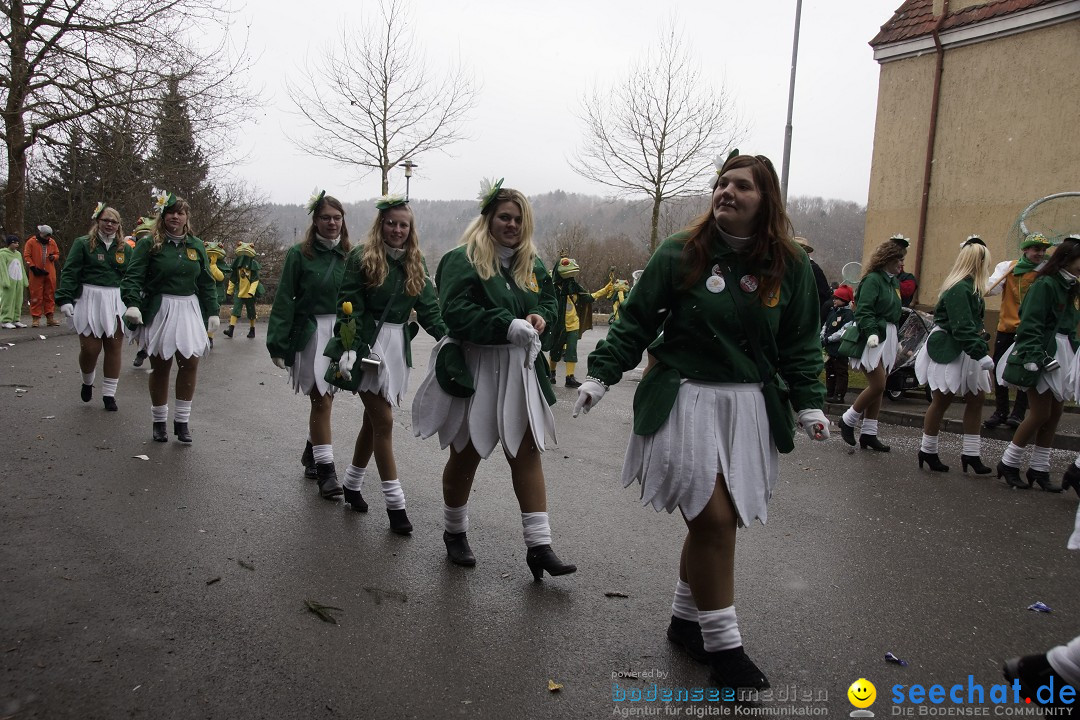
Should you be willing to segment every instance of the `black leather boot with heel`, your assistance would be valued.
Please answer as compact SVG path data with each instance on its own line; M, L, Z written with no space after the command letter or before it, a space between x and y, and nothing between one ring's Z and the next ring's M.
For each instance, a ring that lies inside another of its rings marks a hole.
M541 581L545 571L552 576L559 576L576 572L576 565L563 563L556 555L549 544L528 548L526 561L534 577L534 581Z
M919 450L918 455L918 459L919 469L923 468L924 462L928 464L931 471L940 472L949 472L949 466L944 464L940 461L938 453L930 453Z
M1071 464L1064 474L1062 481L1062 490L1073 489L1080 497L1080 469L1075 464Z
M999 461L996 468L998 478L1001 479L1003 478L1010 487L1016 489L1028 489L1030 484L1021 479L1019 469L1006 465L1003 461Z
M870 449L878 452L882 452L886 453L890 451L891 447L881 443L876 435L868 435L864 433L859 436L859 444L862 449Z
M1029 468L1026 474L1029 486L1036 484L1044 491L1054 493L1062 493L1063 487L1057 484L1051 479L1048 471L1041 471Z
M974 455L961 455L962 470L965 474L970 466L975 474L982 475L990 474L992 472L991 468L983 464L980 456Z
M476 565L476 559L474 554L468 541L466 532L455 533L451 533L444 531L443 539L447 550L447 555L451 562L457 565L467 567L471 567Z

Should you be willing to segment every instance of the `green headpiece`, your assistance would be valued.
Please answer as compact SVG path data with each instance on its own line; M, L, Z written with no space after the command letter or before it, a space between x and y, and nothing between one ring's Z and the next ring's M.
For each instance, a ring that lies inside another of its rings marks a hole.
M1034 247L1050 248L1051 243L1042 233L1030 233L1025 238L1020 247L1021 250L1025 250Z
M383 211L399 206L405 205L409 202L404 196L398 195L387 194L377 200L375 206L378 210Z
M224 249L218 241L208 241L204 243L207 254L211 257L223 258L226 254Z
M481 183L481 189L478 198L480 206L480 212L482 216L488 207L494 200L501 188L505 178L501 178L497 181L493 183L490 179L485 178Z
M237 246L235 253L238 256L256 257L256 252L254 247L254 243L248 243L240 242Z
M307 214L313 214L318 208L326 193L326 190L320 190L316 187L313 191L311 197L310 197L306 207Z
M576 275L580 272L580 268L576 261L567 257L563 257L558 263L556 271L559 276L563 278L567 278Z
M721 175L724 165L734 157L738 156L740 152L738 148L733 148L724 160L720 155L714 156L713 163L715 167L717 175Z
M889 240L898 244L902 247L906 249L910 246L910 239L904 236L900 232L890 237Z
M132 237L139 238L153 234L155 223L155 219L140 217L132 231Z
M177 200L176 196L172 193L166 190L160 190L154 187L152 190L152 196L154 203L154 214L160 216L167 208L176 204Z
M103 202L99 201L96 206L92 214L91 221L97 221L104 210L108 206Z

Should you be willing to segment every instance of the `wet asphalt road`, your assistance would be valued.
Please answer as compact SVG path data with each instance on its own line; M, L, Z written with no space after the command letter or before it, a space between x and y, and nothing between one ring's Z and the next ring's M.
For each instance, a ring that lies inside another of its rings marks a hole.
M395 442L414 535L391 535L375 482L365 486L372 511L362 515L321 499L299 466L308 407L269 360L261 324L257 340L219 338L217 349L202 362L192 418L194 445L152 444L146 377L126 356L114 414L78 400L77 338L62 332L0 331L0 387L3 466L0 495L0 718L605 718L628 705L612 701L613 688L704 686L707 672L671 648L664 637L684 526L679 518L640 507L637 490L618 486L635 382L620 383L588 417L570 419L574 393L560 386L556 415L560 442L544 455L555 550L580 568L576 575L532 583L506 461L497 454L481 465L470 506L470 538L479 563L471 570L448 565L441 539L441 469L446 457L435 441L412 438L408 410L396 412ZM845 690L859 676L877 684L877 716L888 715L893 684L998 683L1002 659L1042 649L1080 633L1080 554L1065 550L1077 497L1005 490L1001 482L959 473L959 436L944 436L941 455L956 466L945 476L917 471L918 430L882 426L891 454L849 453L838 437L817 445L800 436L794 453L782 457L781 482L769 510L770 523L739 532L736 604L746 648L778 688L813 693L814 703L774 702L774 707L814 705L837 717L852 711ZM334 414L335 450L340 471L350 456L362 406L355 397L339 397ZM424 334L416 341L413 389L419 384L432 343ZM336 625L322 622L304 607L306 599L338 608ZM1003 447L989 442L983 460L994 465ZM1072 457L1055 451L1052 468L1059 475ZM905 668L883 662L886 650L910 662ZM1038 599L1054 609L1049 615L1025 610ZM691 716L686 703L674 703L666 714ZM603 334L587 333L585 350ZM615 673L654 677L612 679Z

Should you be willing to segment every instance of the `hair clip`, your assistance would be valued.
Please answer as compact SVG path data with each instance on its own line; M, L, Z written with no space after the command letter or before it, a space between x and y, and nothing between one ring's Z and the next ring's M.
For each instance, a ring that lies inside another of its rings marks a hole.
M378 210L383 211L398 206L405 205L409 202L404 196L388 194L379 198L376 202L375 206Z
M306 207L307 214L313 214L318 208L326 193L326 190L319 190L317 186L312 192Z
M486 178L481 181L481 189L478 198L480 206L480 212L482 216L486 210L498 194L505 179L501 178L497 181L493 182L492 180Z

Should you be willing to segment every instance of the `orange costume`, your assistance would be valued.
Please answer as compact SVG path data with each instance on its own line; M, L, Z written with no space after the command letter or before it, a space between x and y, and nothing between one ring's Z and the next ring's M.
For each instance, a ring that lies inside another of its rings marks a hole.
M59 247L51 235L51 229L46 226L39 226L37 234L30 236L25 243L23 252L29 275L29 283L32 326L38 326L42 314L46 316L48 325L60 324L53 319L54 305L54 296L57 285L57 276L56 263L59 258Z

